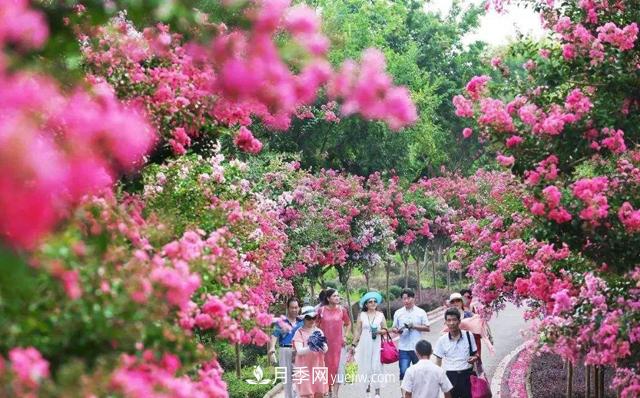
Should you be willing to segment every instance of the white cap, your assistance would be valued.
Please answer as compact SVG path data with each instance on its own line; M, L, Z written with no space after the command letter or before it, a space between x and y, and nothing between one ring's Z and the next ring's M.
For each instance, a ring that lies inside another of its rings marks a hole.
M450 295L449 299L449 303L450 303L455 300L463 300L463 298L461 294L459 293L454 293Z
M307 317L305 316L313 317L315 318L317 314L316 310L314 306L304 306L301 310L301 317Z

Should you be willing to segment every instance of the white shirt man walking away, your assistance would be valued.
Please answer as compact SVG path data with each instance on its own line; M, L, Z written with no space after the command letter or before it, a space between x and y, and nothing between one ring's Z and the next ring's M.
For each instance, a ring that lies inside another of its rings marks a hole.
M427 340L420 340L415 347L415 351L419 359L418 363L408 368L403 379L401 387L404 391L404 398L439 398L441 390L446 398L451 398L451 391L453 386L447 377L444 370L430 361L430 356L432 353L432 346Z

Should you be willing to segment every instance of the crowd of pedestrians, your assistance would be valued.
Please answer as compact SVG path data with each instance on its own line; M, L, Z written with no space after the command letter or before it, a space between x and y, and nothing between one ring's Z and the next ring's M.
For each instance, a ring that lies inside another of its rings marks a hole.
M414 292L408 288L401 292L403 306L394 312L391 325L387 328L387 321L383 312L378 310L384 298L377 292L367 292L359 301L360 312L355 317L355 326L351 335L351 317L348 310L342 306L339 292L330 288L322 291L317 305L300 306L300 302L294 298L288 299L286 313L275 322L268 350L269 359L287 374L283 379L285 398L337 398L340 387L346 380L345 365L352 360L358 365L356 382L362 385L362 396L380 398L380 389L388 379L384 373L381 352L385 339L393 338L397 353L402 398L436 398L444 394L445 398L471 398L471 377L481 370L480 346L482 341L492 350L486 321L479 317L473 303L471 290L467 289L450 295L444 315L445 327L441 335L433 344L423 338L423 333L430 331L429 320L426 312L416 305Z

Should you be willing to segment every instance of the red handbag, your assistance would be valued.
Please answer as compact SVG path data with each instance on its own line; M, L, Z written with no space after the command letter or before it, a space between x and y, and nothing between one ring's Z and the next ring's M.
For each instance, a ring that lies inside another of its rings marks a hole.
M481 363L479 360L473 365L476 370L477 377L474 373L470 376L471 390L471 398L492 398L492 393L488 381L484 375L482 370ZM470 336L468 331L466 331L466 335L469 347L469 355L472 356L471 341Z
M480 376L470 375L471 389L471 394L472 398L491 398L492 394L487 380L484 376Z
M387 329L382 329L386 331L386 339L384 333L381 337L381 362L384 364L389 364L397 362L399 359L399 352L395 344L392 340Z

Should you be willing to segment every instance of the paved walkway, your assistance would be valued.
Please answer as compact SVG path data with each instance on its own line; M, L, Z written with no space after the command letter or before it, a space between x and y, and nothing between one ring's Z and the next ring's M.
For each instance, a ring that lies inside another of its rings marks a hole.
M523 340L519 331L525 327L525 323L522 318L522 310L512 305L508 305L505 309L493 317L490 323L495 345L495 355L491 355L483 349L483 361L488 377L491 378L499 362L515 348L521 344ZM381 398L400 398L400 389L398 364L384 365L384 372L394 376L389 378L395 381L384 386L381 390ZM366 396L365 391L366 386L359 384L348 384L342 386L339 391L339 398L363 398ZM431 326L431 332L424 333L424 337L433 344L441 334L444 324L442 319ZM276 398L283 398L284 394L280 393Z

